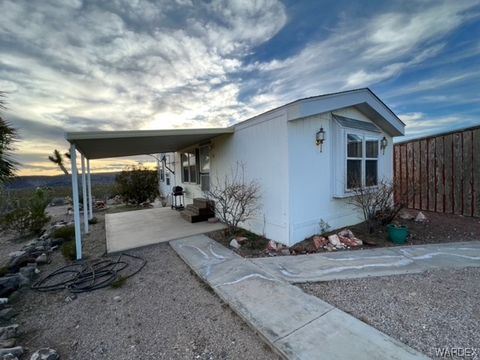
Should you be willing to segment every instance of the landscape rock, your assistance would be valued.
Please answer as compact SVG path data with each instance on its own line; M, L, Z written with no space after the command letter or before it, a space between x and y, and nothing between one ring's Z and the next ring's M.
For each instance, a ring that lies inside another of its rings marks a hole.
M60 359L60 357L56 351L57 350L55 350L51 348L43 348L33 353L30 359L31 360L56 360Z
M15 338L9 338L11 339L6 339L0 340L0 348L11 348L15 346L16 340Z
M269 240L267 244L267 246L266 250L269 252L276 252L277 250L277 245L273 240Z
M15 251L8 254L10 255L8 255L11 259L16 258L22 256L26 254L26 252L22 250L18 250L20 251Z
M65 297L65 302L68 303L69 303L76 299L78 297L74 294L71 294Z
M402 210L399 214L398 216L402 219L405 220L413 220L415 217L407 210Z
M323 248L326 250L330 252L334 250L336 250L336 249L333 245L329 243L330 244L328 244Z
M15 324L7 326L3 327L0 327L0 340L4 340L14 338L17 336L18 326L18 324Z
M6 355L11 354L16 357L19 358L23 355L24 352L23 347L19 346L15 347L2 349L0 349L0 356L2 356L2 357Z
M19 274L25 278L28 280L27 283L28 284L33 280L36 274L36 266L34 265L28 265L30 266L26 266L19 269ZM24 285L25 283L25 279L24 280L21 276L20 279L21 285Z
M419 212L415 218L415 222L425 222L427 219L427 217L421 212Z
M12 309L14 308L9 307L0 310L0 320L7 321L8 321L18 314Z
M48 262L48 257L46 253L43 253L37 257L35 261L36 263L40 265L45 264L49 263Z
M339 233L338 235L340 242L346 246L351 247L361 246L363 243L361 240L354 237L350 238L349 237L341 236Z
M219 221L219 219L215 217L211 217L213 218L209 218L207 219L208 223L218 223Z
M344 246L340 240L338 236L339 235L334 234L329 236L328 237L329 243L332 245L336 248L343 248Z
M339 232L338 233L339 236L342 236L347 238L352 239L355 237L353 233L350 229L344 229Z
M239 249L241 246L237 241L236 239L232 239L229 244L230 246L231 247L237 249Z
M248 238L243 236L237 236L235 239L238 243L242 245L243 244L248 241Z
M20 360L16 356L10 353L8 354L6 354L1 357L1 360Z
M56 246L58 247L58 246L62 245L65 241L65 239L61 238L55 238L50 241L50 245L52 248Z
M113 300L117 302L120 302L121 300L121 296L117 296L119 295L115 296L114 296Z
M19 277L16 273L15 275L5 276L0 278L0 297L4 297L9 295L20 287L20 279Z
M35 262L36 256L39 256L37 255L31 254L30 251L22 255L11 259L9 265L9 269L14 272L17 272L20 268L25 266L29 263Z
M326 245L328 244L328 240L325 237L316 235L316 236L313 237L313 242L316 250L318 250L322 248Z

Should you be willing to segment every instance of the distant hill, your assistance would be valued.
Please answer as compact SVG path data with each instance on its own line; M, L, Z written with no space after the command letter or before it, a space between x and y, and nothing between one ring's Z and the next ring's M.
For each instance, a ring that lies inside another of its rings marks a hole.
M16 178L13 182L9 183L6 187L13 190L18 189L26 189L40 187L62 187L71 186L71 175L58 175L56 176L20 176ZM91 174L92 187L98 185L110 185L114 183L115 177L118 173L103 173ZM81 175L78 180L81 181Z

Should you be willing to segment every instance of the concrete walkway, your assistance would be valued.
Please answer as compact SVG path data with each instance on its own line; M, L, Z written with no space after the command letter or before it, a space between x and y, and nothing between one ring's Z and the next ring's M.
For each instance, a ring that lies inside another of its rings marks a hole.
M170 242L171 246L184 261L240 316L271 345L274 350L287 359L340 359L376 360L427 359L423 355L355 318L290 284L280 277L266 271L249 259L242 258L232 251L203 235L199 235Z
M178 211L173 210L168 207L163 208L157 208L106 214L105 219L107 252L116 252L153 244L172 240L194 235L222 229L226 226L218 222L213 224L206 222L190 223L183 219Z
M380 276L419 273L429 270L444 268L460 268L473 266L480 267L480 241L394 247L365 250L343 251L332 253L291 256L282 256L266 258L257 258L250 260L268 273L289 282L294 283L312 282Z

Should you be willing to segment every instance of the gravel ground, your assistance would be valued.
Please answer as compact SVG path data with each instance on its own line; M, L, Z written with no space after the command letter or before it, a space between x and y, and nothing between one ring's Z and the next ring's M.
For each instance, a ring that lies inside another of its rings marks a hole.
M71 302L65 302L68 292L50 293L38 293L28 289L17 292L14 308L21 313L15 319L23 333L18 343L32 351L47 346L56 349L63 359L119 359L279 359L268 346L203 283L192 273L188 267L166 243L128 252L146 259L148 263L142 271L130 279L119 289L108 288L81 294ZM85 253L90 257L102 255L104 248L104 215L96 214L99 221L85 241ZM40 267L44 274L66 263L58 250L53 256L51 264ZM113 299L117 296L121 297L119 301Z
M385 333L433 358L436 356L435 348L476 348L477 359L480 359L480 268L467 268L460 270L440 270L414 275L407 275L314 283L299 285L305 292L312 294L345 311Z

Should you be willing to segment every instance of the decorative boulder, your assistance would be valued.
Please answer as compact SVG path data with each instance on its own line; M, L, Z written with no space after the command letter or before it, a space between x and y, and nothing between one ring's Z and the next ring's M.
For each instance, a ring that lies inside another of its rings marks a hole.
M334 234L329 236L328 237L329 243L335 247L338 248L343 248L344 246L340 240L338 236L339 235Z
M19 358L23 355L24 351L22 347L18 346L17 347L0 349L0 357L8 356L10 354L14 356L15 357Z
M33 353L30 359L31 360L58 360L61 358L60 357L57 352L53 349L49 348L43 348Z
M269 252L276 252L277 250L277 245L274 241L270 240L268 241L270 242L268 242L266 250Z
M339 232L338 233L339 236L342 236L350 239L354 238L354 236L353 232L349 229L344 229Z
M427 217L421 212L419 212L415 218L415 222L425 222L427 219Z
M242 245L243 244L248 241L248 238L243 236L237 236L235 239L238 243Z
M316 235L316 236L313 237L313 241L315 249L318 250L322 248L326 245L328 244L328 240L324 237Z
M0 340L5 340L15 338L17 335L18 328L18 324L15 324L7 326L3 327L0 327Z
M237 241L236 239L232 239L230 242L230 247L237 249L239 249L241 246Z

